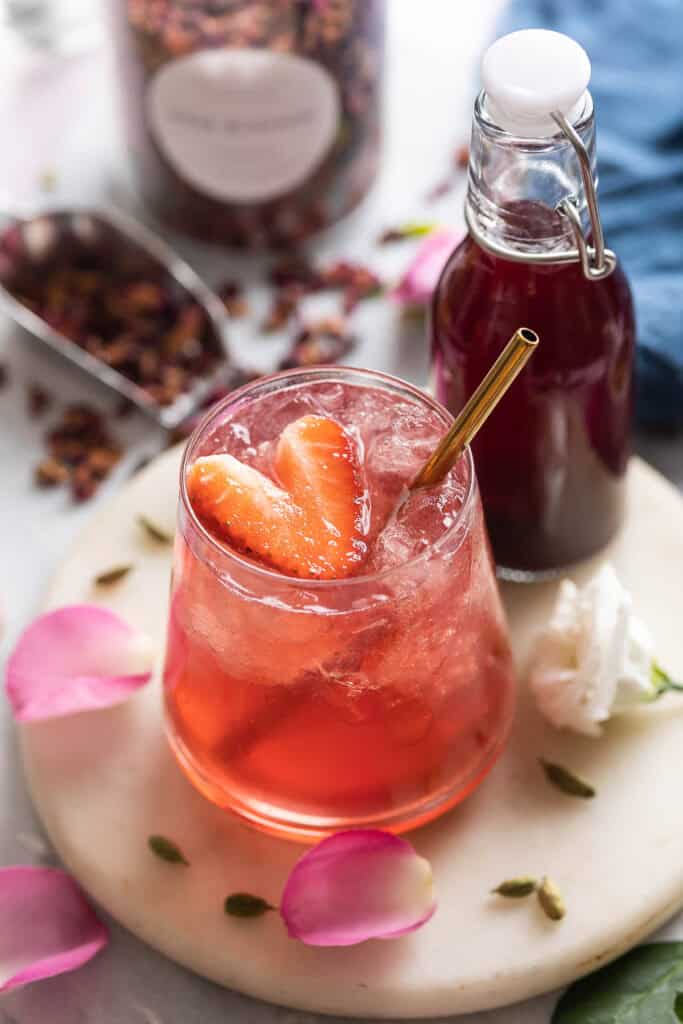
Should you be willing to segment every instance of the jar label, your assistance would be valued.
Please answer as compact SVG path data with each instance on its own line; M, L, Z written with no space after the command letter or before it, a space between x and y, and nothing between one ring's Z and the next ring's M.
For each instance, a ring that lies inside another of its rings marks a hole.
M240 202L261 201L278 197L302 183L321 163L337 135L340 110L338 89L331 75L318 64L306 58L259 49L204 50L165 64L152 79L146 95L147 116L152 134L171 166L190 184L215 199Z

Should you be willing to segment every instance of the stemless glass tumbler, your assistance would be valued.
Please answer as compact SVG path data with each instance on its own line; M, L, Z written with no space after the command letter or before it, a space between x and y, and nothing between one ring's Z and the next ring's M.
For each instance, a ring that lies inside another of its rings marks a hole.
M321 410L364 436L365 468L371 481L387 438L429 418L439 434L453 419L437 402L399 379L346 367L287 372L247 385L211 410L192 436L184 456L164 681L168 736L180 765L204 796L266 830L303 841L345 828L374 826L400 832L430 820L467 796L485 776L501 751L514 713L514 670L487 539L472 459L468 450L455 466L458 506L436 539L385 569L373 551L367 567L344 579L316 580L289 577L259 564L219 542L195 515L186 490L186 473L197 457L226 451L238 456L257 452L262 439L303 413ZM386 541L381 532L371 542L378 548Z

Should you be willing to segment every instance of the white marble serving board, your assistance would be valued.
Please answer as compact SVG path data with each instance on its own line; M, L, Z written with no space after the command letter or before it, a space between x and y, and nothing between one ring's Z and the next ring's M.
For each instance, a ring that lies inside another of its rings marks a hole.
M679 788L683 754L683 699L669 698L612 724L601 741L565 736L544 725L523 688L510 746L488 780L461 807L410 837L419 851L432 861L440 905L435 917L419 932L399 940L343 949L313 949L288 939L277 914L246 922L224 916L222 905L230 891L247 890L277 903L285 877L302 848L256 833L203 800L190 786L171 757L162 734L159 686L157 682L118 708L21 727L21 740L26 774L36 808L62 860L96 901L136 934L172 958L225 986L294 1008L365 1017L411 1017L448 1015L503 1005L557 987L616 956L648 934L683 905L683 812ZM103 602L149 632L163 649L171 551L144 538L135 517L142 512L172 527L176 499L179 450L172 450L151 464L94 517L66 558L51 587L47 607L85 601ZM681 571L683 567L683 498L651 468L635 460L629 478L629 514L623 532L608 553L656 636L660 660L673 673L683 676L681 633ZM551 874L565 895L569 913L559 925L545 919L533 902L504 902L488 893L504 876ZM504 588L518 662L523 667L531 635L549 611L556 583ZM539 755L565 763L597 785L597 797L589 802L566 797L548 785L537 764ZM192 864L189 869L163 864L147 850L147 836L154 831L178 840ZM131 560L136 568L122 583L104 593L91 583L100 571ZM593 562L575 574L581 580L596 568Z

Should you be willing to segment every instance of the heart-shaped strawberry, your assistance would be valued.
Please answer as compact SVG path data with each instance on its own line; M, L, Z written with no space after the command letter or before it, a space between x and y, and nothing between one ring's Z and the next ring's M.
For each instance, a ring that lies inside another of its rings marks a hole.
M188 493L194 509L213 532L239 550L255 556L286 574L310 578L342 578L349 575L365 557L369 517L367 493L356 446L348 433L336 421L320 416L308 415L290 423L280 436L275 457L275 470L280 486L259 471L226 454L201 457L190 467L187 481Z

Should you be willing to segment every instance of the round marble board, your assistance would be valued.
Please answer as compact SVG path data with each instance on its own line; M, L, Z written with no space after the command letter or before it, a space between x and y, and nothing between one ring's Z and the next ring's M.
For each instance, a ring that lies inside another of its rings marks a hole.
M63 862L96 901L137 935L178 962L219 983L263 999L296 1008L350 1016L411 1017L454 1014L506 1004L560 986L610 960L643 938L683 905L683 812L679 787L683 757L683 699L672 696L611 724L602 740L563 735L544 724L523 689L508 751L478 792L444 818L410 836L419 852L432 862L439 901L438 913L423 929L403 939L340 949L312 949L288 938L278 914L247 921L225 916L222 901L232 890L250 891L277 904L286 875L303 848L253 831L196 794L173 760L163 737L157 681L120 707L22 727L21 736L26 774L36 808ZM180 451L165 453L138 475L94 517L52 582L47 607L94 600L106 604L156 637L160 654L163 648L171 549L147 539L135 519L142 512L173 529ZM683 500L670 485L645 464L634 460L630 473L628 522L608 553L656 636L660 661L673 673L683 677L681 634L681 570L683 566ZM522 668L533 632L546 617L555 595L556 583L504 588L517 658ZM534 901L505 901L490 895L490 888L509 876L549 874L565 895L568 913L561 923L547 921ZM539 755L566 764L595 784L598 794L591 802L570 798L548 785L538 764ZM189 870L162 863L146 848L149 833L161 833L178 841L191 863ZM104 592L91 582L98 573L129 560L136 567L125 580ZM596 569L589 563L575 574L580 581Z

